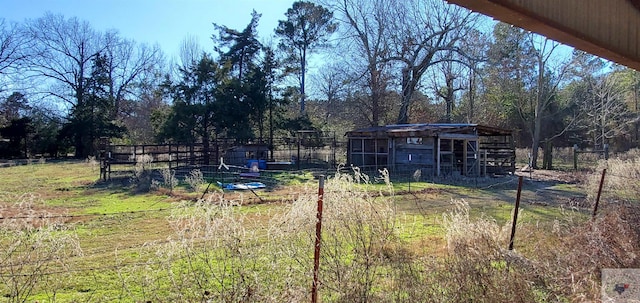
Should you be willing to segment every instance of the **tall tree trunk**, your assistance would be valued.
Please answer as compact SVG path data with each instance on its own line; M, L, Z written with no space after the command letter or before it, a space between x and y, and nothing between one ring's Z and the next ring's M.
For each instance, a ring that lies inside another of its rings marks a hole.
M301 62L301 71L300 92L301 96L300 105L300 114L302 115L304 114L306 110L305 103L306 96L305 91L305 85L306 63L306 49L302 49Z
M553 151L553 145L551 140L550 139L546 139L545 141L544 139L544 148L543 165L543 169L545 169L549 170L553 169L553 165L552 161L553 157L552 153Z
M84 130L77 130L74 135L74 145L75 151L74 156L77 158L81 158L85 157L85 150L82 138L83 136ZM82 76L79 76L78 85L76 88L76 100L75 111L81 110L85 107L84 87L83 82L84 80ZM81 65L79 74L83 75L84 71ZM79 117L74 117L77 119Z
M543 112L545 108L543 92L544 70L544 61L541 56L537 56L538 62L537 88L534 111L534 116L532 136L532 158L531 162L532 168L537 169L538 151L540 143L541 130L542 118Z
M373 69L370 64L369 70L371 79L371 96L370 98L372 114L371 122L371 126L378 126L380 123L380 101L381 95L379 91L380 87L379 79L378 78L379 74L374 65Z
M202 140L203 146L203 165L208 166L210 163L210 141L209 120L208 116L209 117L208 113L205 113L204 117L203 126Z
M534 126L533 136L532 141L532 161L531 159L532 168L538 168L537 166L537 162L539 154L538 150L540 145L540 143L541 123L537 120L539 120L538 116L536 115Z
M411 68L404 68L402 72L402 96L401 105L397 121L397 124L408 124L409 119L408 114L409 109L411 105L413 92L414 92L415 86L414 80L411 76Z
M452 114L454 103L454 93L455 89L453 86L453 77L448 75L446 78L446 90L447 90L445 94L446 110L446 122L451 124L452 120Z
M472 123L474 119L474 104L475 98L474 94L475 76L473 69L470 69L469 85L469 89L468 93L469 97L469 102L468 107L469 107L467 115L467 123Z

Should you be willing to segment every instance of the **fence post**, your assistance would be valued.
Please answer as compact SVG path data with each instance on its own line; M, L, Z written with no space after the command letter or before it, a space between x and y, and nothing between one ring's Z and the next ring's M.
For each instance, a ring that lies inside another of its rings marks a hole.
M603 169L600 182L598 191L595 203L592 215L592 218L595 219L597 212L600 199L604 181L607 168Z
M576 144L574 144L573 149L573 164L574 170L577 170L577 161L578 149L578 145Z
M513 251L514 239L516 230L517 218L519 210L519 206L520 202L522 185L523 181L523 177L519 176L517 195L514 209L514 213L513 217L512 226L509 245L508 249Z
M323 203L324 181L324 175L320 175L319 179L318 198L317 205L316 237L315 241L314 258L313 283L312 284L312 303L318 303L318 296L317 292L318 288L319 264L320 259L321 237L322 221Z
M171 143L168 143L168 163L169 171L171 171L172 165L172 158L171 147Z

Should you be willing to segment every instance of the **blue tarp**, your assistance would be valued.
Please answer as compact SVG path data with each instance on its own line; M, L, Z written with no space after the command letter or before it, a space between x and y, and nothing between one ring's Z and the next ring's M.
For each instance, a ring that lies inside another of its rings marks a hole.
M218 185L224 189L231 190L240 190L255 189L266 188L266 184L259 182L238 183L230 183L224 184L220 182L217 182Z

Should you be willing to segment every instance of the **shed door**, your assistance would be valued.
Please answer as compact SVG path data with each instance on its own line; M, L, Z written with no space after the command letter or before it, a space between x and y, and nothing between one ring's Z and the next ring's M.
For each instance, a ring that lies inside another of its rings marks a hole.
M475 175L478 171L478 152L477 154L478 141L477 137L469 136L469 138L438 138L437 175L448 175L456 172L462 175Z
M478 142L477 140L468 140L466 143L466 166L465 171L467 176L477 176L479 172L479 163Z

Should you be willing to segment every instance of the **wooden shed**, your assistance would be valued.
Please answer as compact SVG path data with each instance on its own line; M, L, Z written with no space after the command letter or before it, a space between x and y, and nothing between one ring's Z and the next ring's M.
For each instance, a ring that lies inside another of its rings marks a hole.
M456 174L470 176L513 173L515 169L515 152L511 130L475 124L403 124L372 127L354 130L346 133L348 140L348 149L347 156L349 164L360 167L366 170L375 170L385 168L391 171L413 171L420 169L423 175L430 175L439 176Z

